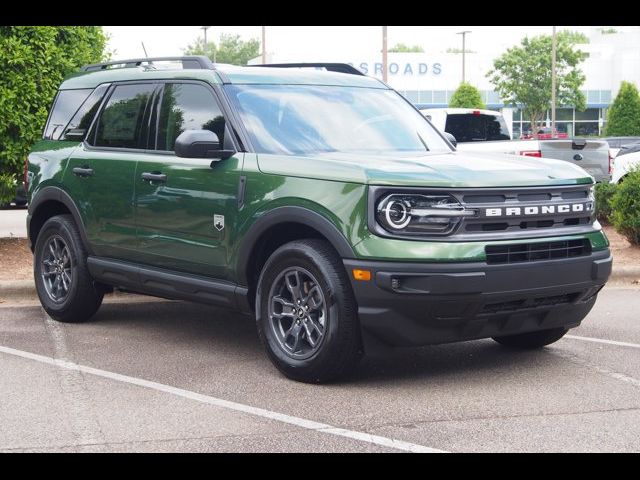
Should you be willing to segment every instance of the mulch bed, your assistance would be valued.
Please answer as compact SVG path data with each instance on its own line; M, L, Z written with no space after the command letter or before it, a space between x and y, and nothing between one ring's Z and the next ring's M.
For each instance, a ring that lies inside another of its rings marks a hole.
M33 278L32 265L33 256L28 246L28 240L21 238L0 238L0 281L7 280L29 280ZM636 266L640 266L640 247L630 245L628 241L621 235L616 232L611 226L604 226L605 232L611 243L611 248L613 253L615 265Z
M0 281L11 280L27 280L33 278L32 265L32 253L29 248L27 239L21 238L0 238Z

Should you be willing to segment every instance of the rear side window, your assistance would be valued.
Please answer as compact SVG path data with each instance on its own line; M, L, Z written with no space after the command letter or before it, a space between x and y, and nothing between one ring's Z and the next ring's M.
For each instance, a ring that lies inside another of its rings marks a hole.
M447 116L445 131L452 134L456 138L457 142L473 142L480 141L509 140L510 136L505 121L501 116L482 114L472 114L451 114Z
M146 108L155 86L151 84L128 84L116 86L104 108L98 121L95 145L103 147L122 148L146 148L146 141L142 140L143 122Z
M174 151L175 139L186 130L209 130L217 134L221 145L224 145L224 130L225 124L223 115L212 92L206 86L184 83L186 84L165 84L160 107L156 150Z
M75 114L64 130L64 133L73 129L79 129L88 130L94 117L107 90L109 85L105 84L97 87L89 96Z
M78 89L76 90L60 90L57 96L44 132L44 138L50 140L59 140L66 126L79 108L91 93L93 89Z

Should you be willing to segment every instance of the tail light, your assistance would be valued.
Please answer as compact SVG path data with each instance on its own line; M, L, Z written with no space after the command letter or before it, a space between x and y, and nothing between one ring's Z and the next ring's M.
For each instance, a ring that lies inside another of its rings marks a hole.
M608 152L608 173L611 175L613 171L613 166L614 158L612 155L611 149L609 149Z
M539 150L532 150L530 151L521 151L519 154L523 156L536 157L541 158L542 156L541 151Z

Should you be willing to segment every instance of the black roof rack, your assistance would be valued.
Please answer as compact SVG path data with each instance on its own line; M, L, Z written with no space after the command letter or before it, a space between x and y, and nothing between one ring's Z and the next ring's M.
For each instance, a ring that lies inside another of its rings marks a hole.
M183 69L215 69L214 65L208 57L201 55L196 56L185 56L163 57L153 57L133 59L118 60L82 66L81 71L87 72L105 70L111 66L124 65L124 67L118 67L121 68L132 68L137 67L145 63L148 64L152 64L157 61L181 61Z
M324 68L328 71L336 72L355 75L365 76L365 74L351 65L344 63L279 63L275 64L264 64L248 65L254 67L265 67L288 68Z

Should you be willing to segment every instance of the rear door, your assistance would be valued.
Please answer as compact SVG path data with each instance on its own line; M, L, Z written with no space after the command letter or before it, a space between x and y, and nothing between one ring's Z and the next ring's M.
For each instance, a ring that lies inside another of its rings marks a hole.
M134 214L134 179L137 157L147 147L149 102L157 85L150 83L124 83L111 85L99 113L85 141L71 155L65 174L65 183L72 192L85 223L86 233L96 255L127 260L135 260L136 228Z
M603 140L588 140L576 138L578 139L558 140L547 140L539 141L541 154L543 158L555 159L568 161L583 168L599 182L608 182L610 178L609 167L609 146L607 142Z
M171 81L163 84L153 104L152 122L155 126L154 150L140 156L135 177L135 201L138 243L138 257L140 262L163 268L224 279L229 277L228 262L230 241L233 237L238 209L238 192L244 154L238 153L224 160L178 158L174 152L175 140L182 131L207 129L215 132L225 148L233 146L223 113L212 87L202 82L188 81Z

